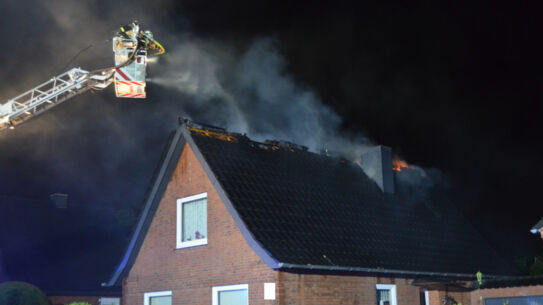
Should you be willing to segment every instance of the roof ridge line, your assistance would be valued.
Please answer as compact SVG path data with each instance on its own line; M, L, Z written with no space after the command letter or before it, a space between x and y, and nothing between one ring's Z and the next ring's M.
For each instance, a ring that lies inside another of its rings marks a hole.
M221 199L232 217L245 240L251 248L262 260L266 265L272 269L276 269L279 268L279 263L263 246L254 236L235 208L219 180L218 180L210 166L201 152L198 146L194 141L190 132L192 130L184 127L182 132L187 142L194 153L218 194L220 199Z

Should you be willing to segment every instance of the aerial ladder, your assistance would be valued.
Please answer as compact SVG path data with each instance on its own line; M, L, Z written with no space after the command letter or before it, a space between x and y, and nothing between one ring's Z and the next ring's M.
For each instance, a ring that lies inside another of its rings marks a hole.
M150 31L141 31L136 21L122 27L112 40L115 57L115 66L92 71L87 71L80 68L73 68L56 76L45 82L23 93L0 104L0 131L14 127L36 116L65 101L90 89L103 90L113 83L115 87L116 96L120 98L145 98L146 72L147 60L149 56L156 56L164 53L164 49L161 44L156 41Z

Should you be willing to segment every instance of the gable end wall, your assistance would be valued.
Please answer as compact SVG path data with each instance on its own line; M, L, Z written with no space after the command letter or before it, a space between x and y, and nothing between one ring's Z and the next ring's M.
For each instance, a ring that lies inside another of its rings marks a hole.
M250 304L272 304L263 300L263 282L277 282L277 272L267 267L247 244L189 145L185 143L185 147L158 207L134 264L131 269L128 276L123 282L123 305L142 305L144 292L172 290L173 304L211 304L211 287L238 284L249 284ZM190 248L176 249L176 205L177 199L201 193L207 192L208 244Z

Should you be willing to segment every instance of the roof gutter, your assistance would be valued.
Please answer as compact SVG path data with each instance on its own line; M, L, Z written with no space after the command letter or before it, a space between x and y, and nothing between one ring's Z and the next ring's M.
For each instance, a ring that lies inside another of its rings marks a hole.
M410 271L391 269L377 269L373 268L351 267L338 266L320 265L304 265L284 263L278 263L279 269L300 269L304 270L327 271L352 272L367 273L375 274L392 275L417 276L442 277L468 279L476 279L476 274L451 273L434 272L416 271ZM505 276L489 275L484 275L484 278L491 279L504 277Z

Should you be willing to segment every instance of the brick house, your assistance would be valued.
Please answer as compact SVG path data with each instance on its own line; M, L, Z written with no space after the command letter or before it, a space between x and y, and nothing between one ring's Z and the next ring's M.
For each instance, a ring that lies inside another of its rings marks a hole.
M480 269L488 279L504 275L516 275L518 271L494 252L491 248L454 209L427 199L419 200L394 192L390 151L380 148L363 157L373 163L360 165L341 158L314 153L291 143L271 141L260 143L222 129L183 121L171 136L145 200L143 211L123 258L106 285L123 287L122 303L126 305L177 304L377 304L382 305L439 304L446 295L465 305L471 303L468 283ZM372 172L372 181L365 172Z

